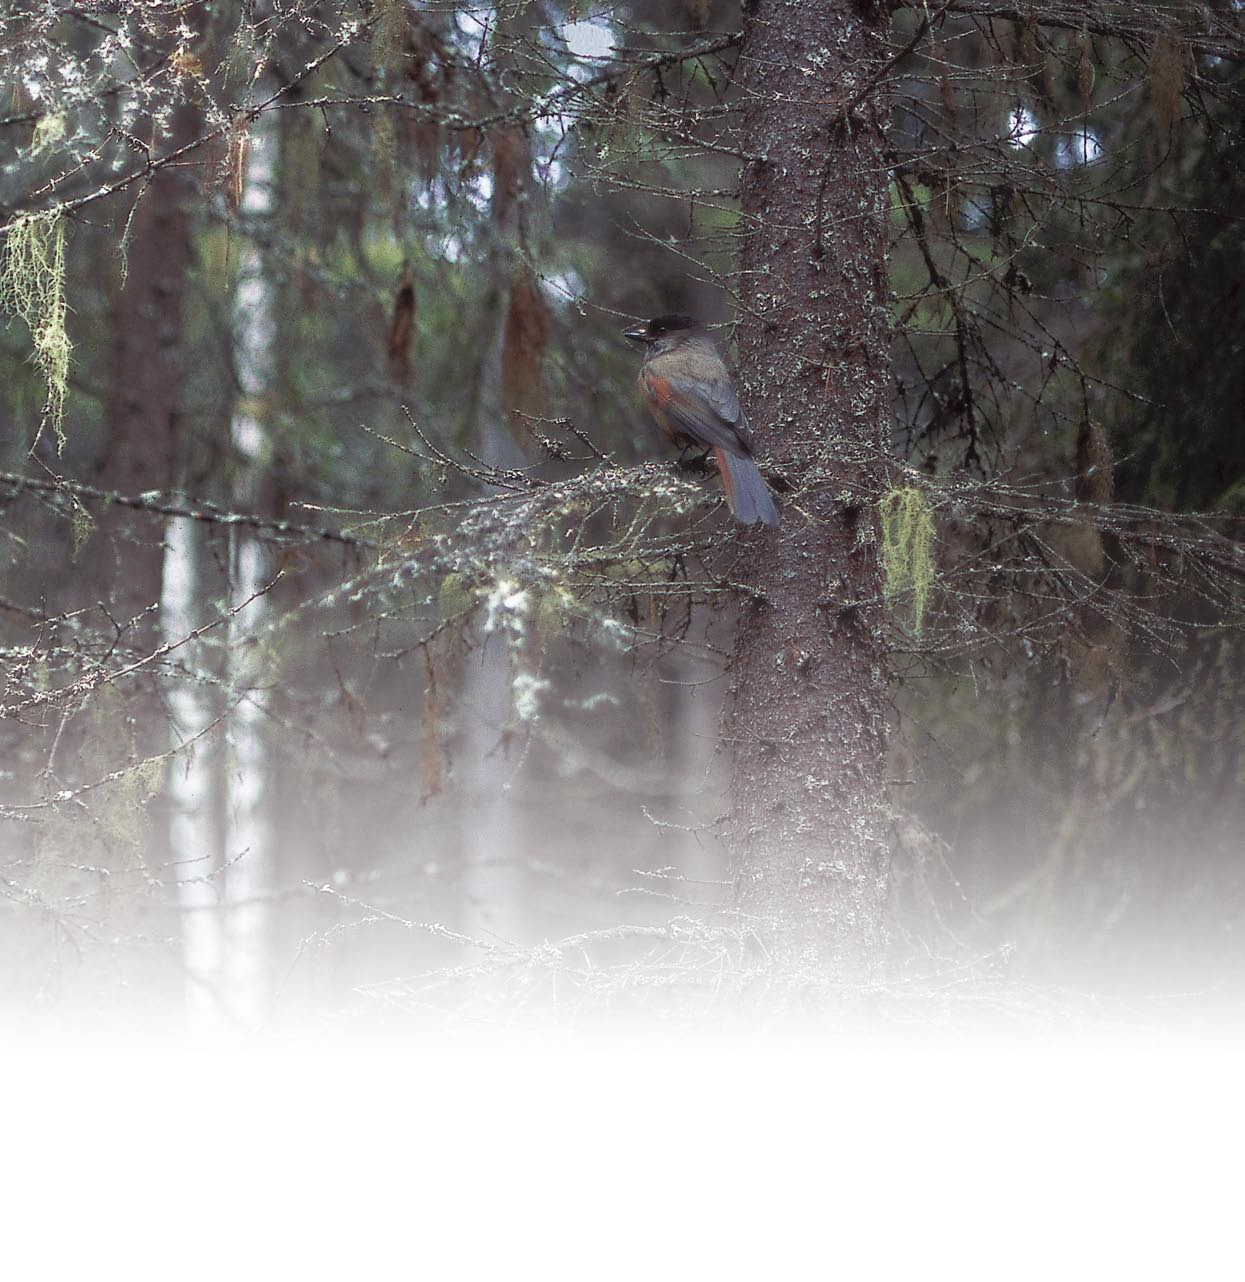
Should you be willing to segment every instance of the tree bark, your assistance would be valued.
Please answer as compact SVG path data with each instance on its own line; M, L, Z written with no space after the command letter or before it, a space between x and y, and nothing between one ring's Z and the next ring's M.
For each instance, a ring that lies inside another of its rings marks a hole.
M130 495L179 486L188 443L183 439L185 347L183 307L192 259L192 222L200 181L197 168L174 164L157 170L139 193L137 207L119 214L118 225L128 227L127 270L112 307L105 453L98 472L101 486ZM152 854L158 865L165 861L176 880L187 985L187 1020L196 1033L217 1026L222 936L216 910L219 835L211 813L214 755L208 736L215 708L208 687L194 679L173 675L165 684L165 701L152 689L138 685L126 698L130 733L117 741L137 759L172 749L164 790L168 830ZM190 668L208 663L203 644L185 639L204 620L208 565L202 530L188 518L170 518L163 526L154 518L117 508L101 512L86 554L89 588L121 627L158 604L124 640L141 650L160 642L178 645L179 664ZM157 126L155 113L130 128L153 144L154 153L184 146L199 136L204 117L196 101L175 104L167 120ZM201 6L191 6L185 18L200 32L207 21ZM162 42L167 57L177 45L171 35Z
M225 1000L232 1018L247 1028L261 1025L268 1014L270 991L270 912L267 900L276 882L271 824L272 763L266 735L269 698L265 630L269 620L269 603L263 594L273 575L270 553L252 530L231 530L228 581L230 608L225 672L232 706L226 722L226 772L224 782L225 897L226 909ZM268 473L272 446L262 407L271 394L276 359L277 325L275 288L258 241L273 215L277 140L272 116L261 118L253 128L242 183L241 206L250 234L240 242L237 289L234 302L233 347L240 392L231 417L230 440L234 458L231 500L240 511L270 511L271 485Z
M186 981L186 1020L192 1035L209 1034L224 1026L221 986L224 951L219 904L219 835L213 821L212 798L217 756L209 734L215 710L208 689L194 681L173 676L167 688L167 748L177 754L170 760L164 788L168 815L167 845L169 864L176 881ZM204 562L203 531L191 517L174 517L166 521L159 618L161 641L178 645L182 664L197 665L203 661L202 641L185 642L188 635L204 622Z
M772 956L786 965L812 965L845 979L869 973L884 946L889 855L884 770L886 735L886 659L876 527L876 499L881 495L888 402L889 328L885 255L888 173L883 156L884 119L877 85L885 64L886 11L851 0L758 0L746 12L741 60L745 144L754 155L742 172L742 226L740 364L745 401L761 456L775 457L792 485L780 531L744 533L742 580L756 595L741 607L724 735L731 756L732 808L729 829L738 905Z
M116 299L112 315L110 377L106 406L107 448L99 476L101 486L130 494L169 489L176 481L183 382L182 310L191 255L189 213L197 192L196 170L168 165L156 173L142 193L129 230L126 279ZM134 535L132 513L103 514L93 556L93 588L109 605L115 618L121 623L160 600L163 553L155 523ZM196 106L185 102L175 107L164 147L181 147L198 136L202 115Z

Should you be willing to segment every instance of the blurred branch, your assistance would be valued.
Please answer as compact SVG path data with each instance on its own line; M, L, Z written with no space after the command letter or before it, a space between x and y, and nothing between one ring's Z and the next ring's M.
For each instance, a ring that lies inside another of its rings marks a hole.
M168 517L182 517L213 525L243 527L278 536L337 542L344 545L375 550L381 545L369 539L321 526L314 526L246 513L224 511L205 500L174 501L172 497L154 493L128 495L60 478L46 481L0 470L0 484L13 491L52 495L66 494L78 500L85 500Z
M70 704L108 684L151 667L173 652L212 631L244 612L252 602L266 595L284 575L279 571L268 583L239 603L208 622L171 641L166 642L119 668L110 671L100 667L66 686L51 690L34 690L24 698L12 703L0 705L0 720L16 716L34 707Z
M148 157L142 166L77 197L44 207L40 200L52 194L65 174L29 194L22 203L2 211L9 217L41 209L67 214L115 194L175 163L184 163L188 156L234 132L239 119L251 124L267 110L293 108L321 109L333 105L361 106L378 105L402 106L424 120L451 131L479 131L505 124L543 119L565 108L575 98L636 71L654 70L701 58L738 45L740 34L732 32L681 51L647 54L580 81L566 82L550 92L500 112L474 117L413 101L402 94L380 95L333 95L295 101L282 101L292 89L306 80L351 41L340 38L257 104L236 111L228 124L219 125L186 144L157 157ZM8 224L0 227L0 236L11 230Z
M983 0L950 0L944 7L949 12L967 17L1003 20L1022 25L1029 23L1074 32L1087 31L1094 35L1133 43L1147 35L1171 35L1184 40L1195 54L1236 62L1245 62L1245 37L1238 22L1234 24L1224 21L1207 30L1214 22L1214 16L1203 6L1189 6L1188 13L1196 16L1197 24L1180 22L1172 7L1150 3L1094 4L1080 0L1064 3L1053 0L1026 6ZM928 14L928 4L923 0L892 0L892 10L910 9Z
M737 46L741 39L740 33L728 33L684 50L642 54L582 80L569 81L546 93L516 104L507 110L474 116L418 102L402 93L374 95L328 95L295 102L276 103L276 109L321 108L331 106L388 105L405 107L420 118L453 131L472 131L493 129L500 125L517 124L543 119L561 112L575 98L636 72L655 71L708 56Z

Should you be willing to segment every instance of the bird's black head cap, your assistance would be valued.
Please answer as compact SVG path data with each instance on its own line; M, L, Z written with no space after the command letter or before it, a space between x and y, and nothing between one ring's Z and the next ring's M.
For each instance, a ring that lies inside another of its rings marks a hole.
M653 342L669 335L702 331L703 327L697 319L684 313L668 313L653 318L643 324L624 331L624 336L637 342Z

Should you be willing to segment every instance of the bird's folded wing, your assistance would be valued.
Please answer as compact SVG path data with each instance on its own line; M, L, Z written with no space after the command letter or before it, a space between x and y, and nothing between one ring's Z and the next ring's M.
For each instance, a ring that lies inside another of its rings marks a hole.
M728 381L694 382L678 378L649 377L649 392L676 426L690 438L709 447L720 447L737 454L748 452L747 428L743 423L736 394Z

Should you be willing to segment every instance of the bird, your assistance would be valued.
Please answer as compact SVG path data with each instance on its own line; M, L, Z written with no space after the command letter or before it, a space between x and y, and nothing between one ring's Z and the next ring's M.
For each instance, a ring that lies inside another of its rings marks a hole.
M746 526L761 522L773 528L779 525L779 514L754 459L751 433L728 370L705 326L687 314L660 315L622 332L624 337L646 348L638 383L648 407L662 433L679 449L694 447L715 455L728 505L736 521Z

